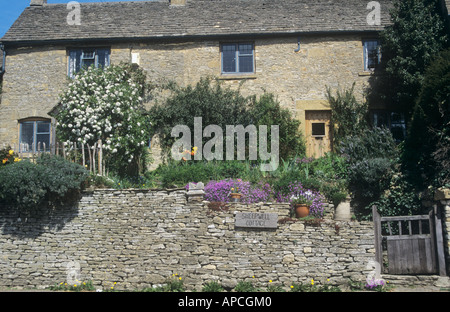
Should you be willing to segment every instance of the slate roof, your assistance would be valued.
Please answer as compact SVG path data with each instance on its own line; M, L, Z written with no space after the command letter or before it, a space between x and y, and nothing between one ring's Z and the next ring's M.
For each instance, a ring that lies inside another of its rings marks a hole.
M389 11L392 6L392 0L377 0L381 5L381 26L372 26L367 23L367 15L372 11L367 9L368 0L215 0L188 0L185 6L170 6L168 0L153 1L81 3L81 25L69 26L67 22L68 9L66 4L47 4L27 7L0 41L4 43L25 43L66 40L100 40L167 38L238 35L258 35L296 33L361 31L378 31L389 23Z

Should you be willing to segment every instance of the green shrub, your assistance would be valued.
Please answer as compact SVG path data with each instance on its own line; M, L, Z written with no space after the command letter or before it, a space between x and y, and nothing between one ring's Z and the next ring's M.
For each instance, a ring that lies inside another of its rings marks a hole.
M369 128L369 115L368 104L365 102L359 102L354 95L354 89L355 85L354 84L350 90L341 91L337 91L336 96L332 95L331 90L327 87L327 95L331 110L331 117L333 132L333 146L338 147L342 140L349 136L358 136Z
M58 156L52 156L44 154L37 159L36 164L26 160L14 163L2 169L0 176L0 198L5 202L17 208L21 211L26 213L30 213L41 205L47 201L51 205L61 204L72 195L81 189L83 183L88 178L89 174L82 166L69 162Z
M164 154L168 157L171 148L175 141L171 134L172 129L177 125L186 125L193 133L195 117L201 117L203 127L210 125L216 125L220 127L225 135L227 125L241 125L245 126L254 125L258 128L261 124L268 126L268 141L270 146L270 125L279 125L280 135L280 158L287 158L304 152L305 148L302 136L299 130L300 123L292 116L289 110L282 108L273 94L265 93L259 97L254 96L244 97L239 90L232 90L228 88L224 88L220 82L213 81L209 78L203 78L194 86L188 86L184 88L171 84L166 88L173 92L166 100L153 106L150 111L154 132L159 135ZM202 147L211 138L203 138ZM226 151L224 147L224 160Z
M371 213L370 204L379 199L385 189L387 189L393 175L397 169L399 150L394 140L390 131L386 129L376 128L364 131L362 136L348 136L341 142L340 151L347 161L347 174L349 191L352 193L352 197L356 210L363 215Z
M205 284L202 289L202 292L223 292L224 290L224 288L222 286L222 285L215 281L212 281Z
M258 291L258 288L255 287L252 282L248 281L240 281L236 286L234 289L234 291L239 292L254 292Z
M300 121L294 118L288 109L282 108L280 104L273 94L265 93L258 98L254 97L251 105L250 106L250 115L257 129L261 125L266 125L269 133L269 128L273 125L279 125L279 157L286 160L295 156L304 154L306 150L304 139L300 131ZM266 141L270 143L270 134Z

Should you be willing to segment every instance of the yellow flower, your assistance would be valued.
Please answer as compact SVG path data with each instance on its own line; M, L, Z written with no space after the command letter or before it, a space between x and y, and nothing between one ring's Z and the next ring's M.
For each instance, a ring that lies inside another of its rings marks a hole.
M252 278L255 278L255 276L252 276Z
M2 162L4 165L7 161L7 159L3 159Z
M14 153L14 151L13 150L9 150L9 155L13 155Z
M19 162L22 160L19 158L15 157L14 162Z
M118 283L114 282L114 286L115 285Z
M294 287L295 286L291 285L290 288L293 289Z
M180 278L179 276L179 280L182 280L181 276Z
M269 283L272 283L272 280L269 280Z
M76 283L74 286L75 287L77 287Z
M314 285L314 281L315 280L311 279L311 285Z

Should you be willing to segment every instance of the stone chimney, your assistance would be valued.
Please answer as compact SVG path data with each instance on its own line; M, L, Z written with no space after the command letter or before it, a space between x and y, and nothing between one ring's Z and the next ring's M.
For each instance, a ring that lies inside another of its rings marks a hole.
M30 6L44 6L42 5L47 4L47 0L30 0Z
M186 5L186 1L188 0L169 0L171 6L182 6Z

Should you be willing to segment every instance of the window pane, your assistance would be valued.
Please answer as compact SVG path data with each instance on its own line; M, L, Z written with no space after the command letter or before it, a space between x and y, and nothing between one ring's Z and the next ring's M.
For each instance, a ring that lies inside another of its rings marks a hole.
M365 62L365 70L372 70L376 68L379 63L380 59L379 50L379 46L378 41L374 40L370 40L372 41L366 41L364 42Z
M40 148L40 151L44 151L44 143L45 145L45 150L47 150L49 149L50 139L50 134L37 134L36 139L37 143L36 144L36 151L38 151L38 144Z
M98 60L98 66L100 67L104 67L109 65L109 50L107 49L99 49L97 50Z
M324 136L325 134L325 123L312 123L312 135L315 136Z
M49 133L50 131L50 123L48 122L37 122L37 133Z
M239 54L242 55L246 54L248 55L252 55L253 53L253 45L251 44L239 44Z
M239 72L244 73L253 72L253 57L251 56L240 56L239 59Z
M24 144L23 148L20 150L24 151L31 150L32 148L33 141L34 137L34 123L32 122L25 122L21 124L21 134L20 141L21 145Z
M225 72L236 72L236 45L232 44L232 45L228 44L222 46L222 71Z
M93 59L87 59L89 60L83 59L82 62L82 67L89 67L94 64L95 64L95 60Z

